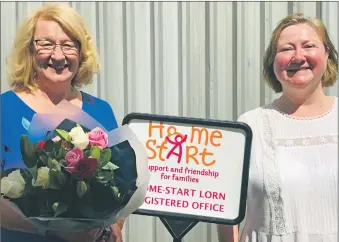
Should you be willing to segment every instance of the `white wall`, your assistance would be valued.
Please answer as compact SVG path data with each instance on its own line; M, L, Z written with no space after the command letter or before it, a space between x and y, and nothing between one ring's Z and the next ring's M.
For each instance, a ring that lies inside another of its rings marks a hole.
M241 113L269 102L277 96L263 83L261 72L263 52L268 43L271 32L279 20L289 13L300 11L310 16L320 17L324 22L337 49L339 45L339 4L334 2L208 2L68 2L86 19L100 51L103 69L92 85L86 88L87 91L110 102L120 123L126 114L134 111L205 118L235 120ZM1 92L8 90L5 69L5 59L9 52L18 22L41 3L37 2L1 2ZM125 224L125 242L168 242L173 241L158 218L132 215ZM194 242L217 241L215 225L200 223L185 237L184 242ZM338 85L326 91L337 96L339 92Z

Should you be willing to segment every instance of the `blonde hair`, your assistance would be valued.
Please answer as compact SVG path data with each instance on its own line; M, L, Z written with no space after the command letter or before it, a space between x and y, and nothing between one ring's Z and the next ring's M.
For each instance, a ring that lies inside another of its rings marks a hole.
M21 25L17 30L11 55L8 58L8 78L9 84L12 88L16 87L27 88L31 90L37 87L34 80L35 76L34 63L34 58L32 50L32 41L34 36L36 25L39 19L52 20L58 23L71 39L77 40L80 44L80 59L79 68L77 73L72 81L72 85L79 87L86 85L92 82L93 75L100 71L100 65L98 55L94 44L83 19L74 9L67 5L57 3L59 4L45 4L33 12Z
M327 62L327 67L325 72L322 78L322 83L323 87L329 87L335 84L337 79L338 69L338 53L335 48L329 36L326 28L322 21L316 18L310 18L306 17L301 13L298 13L289 15L280 21L277 26L273 32L269 45L266 50L264 57L263 64L263 74L265 82L277 93L282 92L282 85L276 77L274 73L273 65L277 49L277 43L281 33L286 27L293 25L305 23L309 25L316 30L325 47L325 49L329 54Z

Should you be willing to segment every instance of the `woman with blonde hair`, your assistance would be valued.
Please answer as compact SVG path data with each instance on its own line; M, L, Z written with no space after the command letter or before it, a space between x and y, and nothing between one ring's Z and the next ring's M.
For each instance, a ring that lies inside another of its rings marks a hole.
M99 122L109 131L118 127L112 108L109 104L105 101L77 89L92 82L93 75L99 71L99 62L95 46L82 18L76 11L67 5L59 4L44 4L22 23L17 32L12 52L8 60L8 79L12 89L1 95L1 130L2 158L5 169L23 166L20 150L20 137L27 132L26 122L31 120L35 113L42 113L65 100L82 109ZM101 228L81 233L49 233L45 236L38 235L35 226L23 220L13 212L3 209L0 205L1 221L1 242L38 242L67 241L78 242L95 241L100 238L104 241L102 231L113 231L106 241L121 241L121 225L113 224L109 230Z
M283 93L280 97L269 104L247 112L239 117L239 121L247 123L253 129L253 139L251 155L247 207L244 229L239 237L237 227L218 225L219 241L284 242L334 242L338 241L338 127L338 101L337 97L325 95L324 87L330 87L336 82L338 71L338 55L324 25L319 19L306 17L302 14L293 14L283 18L274 31L269 45L265 53L263 69L265 80L276 93Z

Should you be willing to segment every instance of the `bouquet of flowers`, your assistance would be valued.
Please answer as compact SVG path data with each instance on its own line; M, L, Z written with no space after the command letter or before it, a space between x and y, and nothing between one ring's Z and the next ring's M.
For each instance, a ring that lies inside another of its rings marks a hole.
M43 232L47 230L59 230L78 231L106 226L126 217L142 205L149 179L147 155L142 145L127 125L109 132L103 129L101 125L81 111L71 118L65 114L36 114L29 126L27 135L22 135L20 142L21 153L24 166L5 170L1 174L1 193L6 205L12 208L26 219L32 222ZM38 132L45 134L43 139L39 138Z

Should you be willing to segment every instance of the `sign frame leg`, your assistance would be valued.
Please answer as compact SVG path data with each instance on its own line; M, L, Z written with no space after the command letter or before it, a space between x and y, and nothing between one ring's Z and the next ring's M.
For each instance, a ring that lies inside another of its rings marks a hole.
M192 220L190 221L186 220L172 219L159 217L162 222L173 238L173 242L181 242L183 237L193 228L195 227L195 225L200 221L196 220Z

